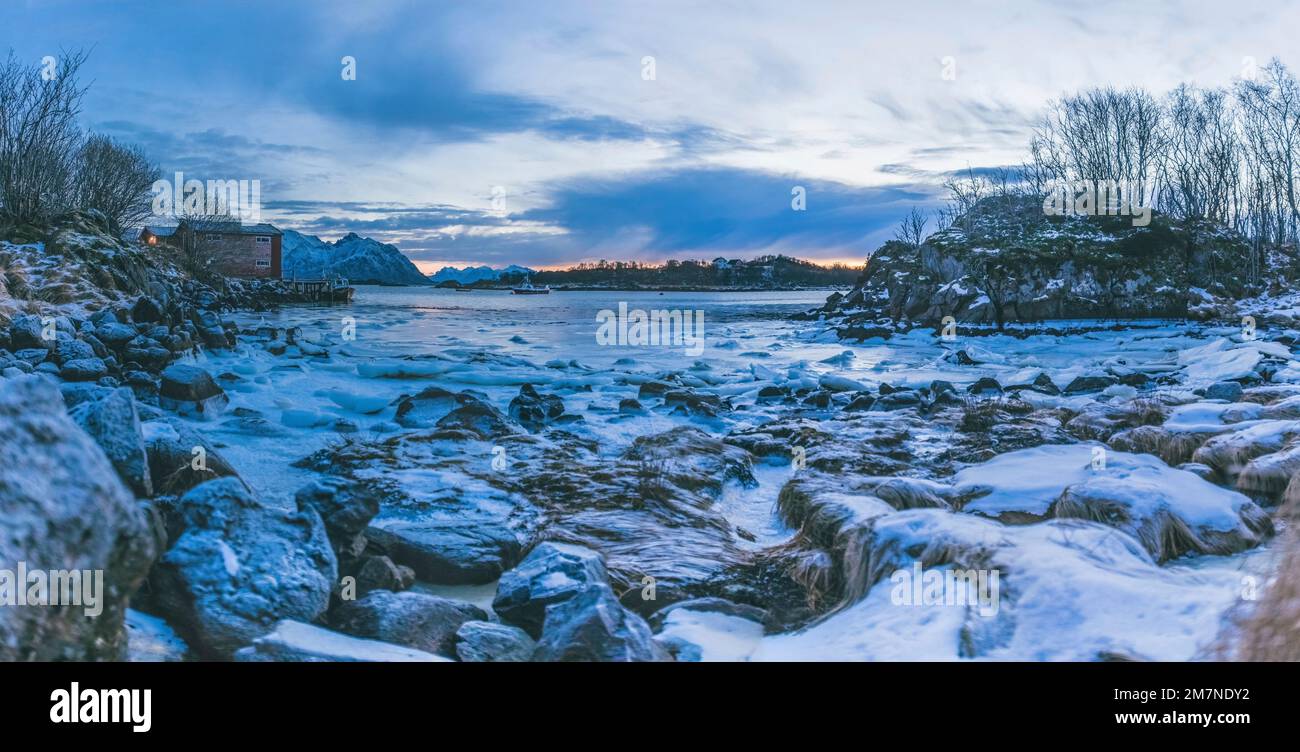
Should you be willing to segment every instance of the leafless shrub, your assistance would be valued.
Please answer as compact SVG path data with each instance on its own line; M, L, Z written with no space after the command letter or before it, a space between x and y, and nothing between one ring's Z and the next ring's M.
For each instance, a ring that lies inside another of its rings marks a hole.
M107 217L113 231L117 233L142 225L151 212L151 187L161 173L147 158L139 147L122 144L107 136L91 135L82 145L77 154L75 184L75 204L80 208L99 210Z
M895 235L896 239L913 247L921 245L925 238L925 229L929 221L925 214L917 207L913 207L900 223Z
M85 60L85 54L80 52L62 55L53 76L46 78L41 66L24 64L11 52L6 62L0 66L0 218L14 224L43 222L66 210L71 202L73 181L76 170L75 157L82 139L77 119L84 90L77 82L78 72Z

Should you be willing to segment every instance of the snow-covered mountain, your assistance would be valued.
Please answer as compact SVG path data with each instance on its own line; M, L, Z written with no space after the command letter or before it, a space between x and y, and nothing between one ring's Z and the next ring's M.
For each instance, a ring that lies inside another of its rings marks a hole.
M394 246L351 233L333 243L286 229L282 243L282 275L286 278L294 277L308 278L339 274L355 284L430 285L429 279L403 254Z
M511 265L501 269L494 269L488 266L468 267L461 269L448 266L442 268L428 278L435 284L451 281L464 285L468 285L483 281L494 281L500 279L502 275L530 275L536 273L528 268L516 265Z

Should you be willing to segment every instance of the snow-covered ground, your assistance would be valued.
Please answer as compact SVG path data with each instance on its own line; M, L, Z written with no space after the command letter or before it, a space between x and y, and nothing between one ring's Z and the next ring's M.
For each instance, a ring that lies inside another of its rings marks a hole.
M452 391L476 389L502 410L526 383L563 398L566 412L585 419L565 427L613 457L637 438L689 423L719 436L760 426L787 409L758 400L763 387L820 387L838 391L950 381L960 389L984 376L1006 385L1029 384L1044 373L1061 388L1080 376L1137 373L1170 379L1153 390L1181 403L1168 425L1219 433L1229 421L1252 420L1261 406L1203 400L1191 390L1251 374L1267 359L1278 367L1275 380L1300 382L1300 364L1285 346L1236 329L1170 323L1068 336L987 336L944 341L921 329L889 340L844 345L818 323L791 321L790 314L821 305L825 293L564 293L525 298L497 292L362 287L349 307L291 307L269 315L241 314L240 325L301 326L308 343L276 357L248 338L235 352L200 355L200 364L222 379L232 401L221 417L200 426L244 477L266 497L284 502L315 473L291 463L346 436L376 437L402 430L393 422L396 400L433 384ZM1011 526L988 518L1008 509L1041 515L1066 486L1086 478L1095 456L1089 443L1024 449L967 467L947 481L960 491L993 490L962 513L943 509L888 510L875 524L876 542L889 535L903 553L939 537L986 549L1013 597L991 618L955 606L897 606L888 579L797 633L766 634L751 620L718 613L678 610L667 619L662 633L700 646L704 660L785 660L956 659L1089 660L1106 653L1182 661L1204 655L1222 630L1224 615L1240 597L1244 577L1266 577L1271 560L1268 544L1229 556L1191 556L1160 564L1133 535L1092 521L1055 519ZM1222 532L1236 526L1245 497L1149 456L1110 451L1106 458L1137 517L1167 510L1193 528ZM696 356L679 347L603 346L597 343L598 313L622 302L634 309L704 311L706 347ZM756 464L757 488L729 485L714 508L753 537L742 544L756 550L786 542L795 534L775 512L777 493L794 472L788 464ZM735 409L713 418L687 418L660 410L620 413L620 400L637 398L639 385L671 373L696 390L729 398ZM1021 392L1034 407L1079 411L1136 397L1138 390L1118 383L1102 392L1069 396ZM465 482L431 471L404 476L407 485ZM975 364L960 365L953 354L960 348ZM491 464L490 446L480 461Z

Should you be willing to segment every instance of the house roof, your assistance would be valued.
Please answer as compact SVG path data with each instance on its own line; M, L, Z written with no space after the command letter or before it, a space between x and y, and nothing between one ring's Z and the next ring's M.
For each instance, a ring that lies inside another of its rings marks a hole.
M168 237L174 235L177 229L175 226L147 226L143 228L142 232L146 231L153 235L160 237Z
M248 235L282 235L281 231L269 224L263 223L248 225L244 225L236 221L216 220L199 220L183 219L181 223L198 232L207 232Z

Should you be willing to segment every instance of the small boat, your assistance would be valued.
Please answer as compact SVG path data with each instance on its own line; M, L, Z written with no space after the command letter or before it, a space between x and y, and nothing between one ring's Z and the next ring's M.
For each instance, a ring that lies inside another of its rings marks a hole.
M519 286L512 288L513 294L524 295L534 295L549 294L551 290L548 286L538 287L534 287L528 279L525 279Z
M330 294L332 302L338 302L351 303L355 293L355 289L349 285L348 280L340 276L336 276L331 288Z
M456 287L452 288L457 292L473 292L474 288L470 287Z

